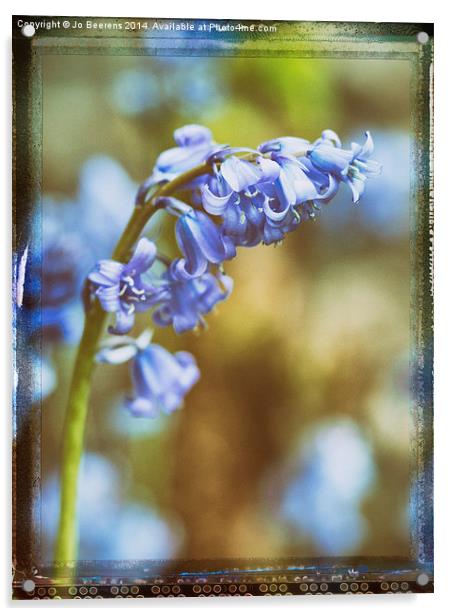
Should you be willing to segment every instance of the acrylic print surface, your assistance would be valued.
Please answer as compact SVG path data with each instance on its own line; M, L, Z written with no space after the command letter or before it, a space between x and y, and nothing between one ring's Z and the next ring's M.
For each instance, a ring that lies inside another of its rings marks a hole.
M391 24L129 19L123 18L17 16L13 18L14 106L14 319L15 363L13 479L13 594L16 599L342 593L433 592L432 500L431 85L433 30L431 24Z

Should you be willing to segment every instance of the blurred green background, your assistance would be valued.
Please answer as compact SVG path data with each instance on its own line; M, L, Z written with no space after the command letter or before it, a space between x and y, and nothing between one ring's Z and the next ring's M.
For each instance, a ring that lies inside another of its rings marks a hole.
M62 226L80 235L86 256L103 236L113 243L121 231L110 220L127 220L136 186L149 175L159 152L173 145L172 131L185 123L206 124L218 142L251 147L284 134L315 140L326 127L335 130L347 145L350 139L362 142L364 130L370 130L375 140L375 158L384 164L383 176L370 182L359 206L353 204L345 186L316 221L304 223L278 247L243 248L225 270L236 282L232 296L208 317L209 329L199 336L157 329L154 339L172 350L188 350L197 357L202 376L179 412L153 421L129 417L121 402L130 385L127 366L97 368L90 408L80 500L81 558L224 558L355 555L372 556L409 556L409 444L410 428L408 369L409 355L409 62L393 60L253 58L171 58L59 55L43 57L43 201ZM43 558L50 557L57 516L58 496L57 478L65 400L75 348L73 343L50 337L44 339L44 354L49 381L43 403ZM171 227L161 217L152 231L168 252L176 251ZM136 330L149 326L149 316L142 316ZM72 318L81 322L76 308Z

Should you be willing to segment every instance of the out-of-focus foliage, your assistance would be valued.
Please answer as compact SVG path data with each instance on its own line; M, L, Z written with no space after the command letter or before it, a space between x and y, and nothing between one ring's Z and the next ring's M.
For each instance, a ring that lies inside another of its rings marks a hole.
M78 306L82 279L96 259L108 256L132 209L135 188L149 174L160 151L171 146L173 130L186 122L209 125L219 143L254 145L285 133L314 140L325 127L361 142L364 127L373 131L376 159L384 163L383 176L369 182L361 203L354 206L346 189L314 222L305 222L278 247L243 248L226 269L235 282L233 295L208 318L209 328L202 336L174 334L170 328L156 330L155 341L172 351L185 350L196 354L202 376L179 412L152 421L130 417L120 402L131 389L127 367L101 365L96 371L88 421L86 471L82 478L80 525L83 558L190 558L359 555L408 555L409 441L410 425L408 375L409 319L409 64L402 61L265 58L193 58L46 56L43 62L44 94L44 243L55 249L54 236L76 235L82 244L74 258L81 271L68 304ZM58 467L63 416L74 352L73 339L46 337L42 443L45 556L49 558L56 520ZM175 256L174 226L159 215L150 232L165 253ZM150 326L149 316L139 315L134 333ZM59 286L52 282L47 289L47 298ZM64 271L57 284L68 282Z

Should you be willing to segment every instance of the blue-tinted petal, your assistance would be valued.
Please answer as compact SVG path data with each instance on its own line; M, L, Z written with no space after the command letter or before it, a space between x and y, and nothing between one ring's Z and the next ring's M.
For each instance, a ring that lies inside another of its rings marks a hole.
M309 178L317 188L318 192L322 192L328 187L330 186L331 179L331 174L322 171L313 165L312 161L307 156L299 159L299 163L302 170L307 174Z
M98 352L96 356L96 360L100 363L105 363L115 365L124 363L128 361L137 354L137 347L133 344L128 343L113 347L107 347L103 348Z
M280 168L279 164L275 161L264 157L260 157L256 159L256 161L260 175L258 183L264 182L273 182L279 177L280 173Z
M173 320L173 316L171 312L170 308L168 304L164 304L164 305L156 309L153 313L152 317L157 326L165 327L171 324ZM193 327L197 324L195 323Z
M202 203L205 210L209 213L213 215L222 215L226 209L228 203L233 193L234 192L230 192L224 196L215 195L210 189L207 184L201 188L202 196Z
M184 398L184 394L176 390L170 390L162 393L160 399L161 409L164 414L168 415L172 413L178 409L183 405Z
M187 385L187 378L186 370L171 353L159 345L151 344L143 351L138 354L134 362L133 371L133 376L137 392L141 397L155 398L163 405L165 401L165 397L172 393L180 396L181 400L183 395L190 385Z
M124 269L124 274L136 276L136 274L140 274L147 271L151 267L155 260L157 253L157 248L155 243L146 238L142 237L138 242L134 252L129 262Z
M172 322L174 330L177 334L181 334L192 330L196 328L200 322L200 315L191 310L186 310L176 313L172 318Z
M175 352L174 356L177 360L181 368L179 382L184 391L191 389L195 383L200 379L200 372L193 355L185 351Z
M225 251L225 260L229 260L235 257L236 255L236 249L234 244L232 240L228 237L224 235L223 234L222 238Z
M329 141L333 143L336 147L341 148L342 144L340 139L336 132L330 129L327 129L322 132L321 137L317 142L325 141Z
M116 313L116 318L114 326L110 326L108 329L110 333L117 335L123 335L128 333L132 328L134 324L134 312L128 312L121 310Z
M88 277L91 282L101 285L111 285L119 282L125 266L121 263L108 259L98 261L94 270L90 273Z
M258 200L259 202L259 207L255 204L255 200L249 204L246 208L246 216L248 221L254 226L259 227L264 224L265 220L265 215L263 209L264 204L267 199L263 198Z
M285 170L292 182L296 197L296 204L299 204L305 201L314 199L319 197L316 187L301 168L291 165L289 170L286 166Z
M179 247L184 256L184 259L179 260L177 266L178 271L183 271L192 276L198 276L205 272L207 268L208 262L198 244L196 238L194 238L190 228L186 221L184 216L179 219L176 224L176 239Z
M265 225L263 235L263 240L264 244L270 244L275 243L284 239L284 232L279 228L272 225L267 222Z
M311 144L307 140L300 138L290 136L286 136L265 142L258 146L259 151L264 152L279 152L283 154L292 154L298 156L303 156L307 148Z
M374 144L370 131L365 131L366 140L363 146L361 154L361 157L368 157L373 153L374 149Z
M283 171L274 185L275 189L275 193L276 199L279 203L278 211L281 213L284 212L283 217L284 217L290 206L296 205L296 194L295 189L290 177L287 173Z
M221 164L220 171L222 175L232 189L237 192L244 190L251 186L255 185L259 180L261 175L256 165L248 161L242 160L234 156L233 155Z
M219 229L215 223L203 212L198 211L193 214L188 214L180 218L177 224L184 228L184 232L187 239L195 244L209 262L217 264L223 262L225 255L224 246L222 242Z
M285 199L286 204L284 208L280 210L272 208L272 205L279 207L281 207L281 202L274 200L267 199L264 203L263 207L265 215L271 220L276 222L284 219L292 204L283 196L283 204Z
M329 175L329 183L327 188L320 193L315 199L320 199L327 202L333 198L336 194L338 190L340 184L339 180L332 175Z
M346 183L350 188L352 192L353 203L358 203L358 202L364 191L365 187L365 178L353 177L355 178L346 178Z
M333 147L333 146L321 143L313 148L308 154L313 164L322 171L335 174L342 175L346 174L349 164L352 160L354 155L352 151L348 151Z
M376 177L381 174L382 169L382 165L376 161L367 159L365 162L359 159L354 159L353 166L355 167L367 177Z
M211 147L204 144L182 148L180 147L172 148L161 153L156 162L156 168L163 173L168 173L177 174L185 171L204 162L210 152Z
M120 299L119 295L120 289L119 283L111 286L105 287L100 287L96 290L96 294L102 307L104 311L109 312L116 312L121 309Z
M181 147L193 146L206 143L211 144L212 142L212 133L207 127L195 124L190 124L179 128L174 131L174 139L177 145Z
M230 205L225 212L223 222L223 229L225 237L232 236L243 235L246 231L247 223L247 219L245 214L242 208L238 205L234 203Z
M138 417L156 418L159 413L159 408L155 401L149 398L141 397L131 399L127 399L125 403L126 406L133 416Z

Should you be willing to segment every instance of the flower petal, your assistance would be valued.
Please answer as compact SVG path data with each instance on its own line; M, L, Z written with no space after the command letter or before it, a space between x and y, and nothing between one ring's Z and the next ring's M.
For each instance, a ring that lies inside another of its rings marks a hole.
M104 311L109 312L116 312L121 309L120 296L119 298L120 287L119 283L111 286L100 287L96 290L96 294L102 307Z
M265 201L263 206L265 215L271 220L275 222L282 221L286 216L292 204L288 200L284 201L287 202L285 206L281 211L275 210L271 207L270 203L279 204L277 201L268 199Z
M259 183L264 182L273 182L279 177L280 173L280 168L279 164L275 161L264 157L258 157L256 161L260 175Z
M333 143L336 147L341 148L342 144L341 141L336 132L330 129L327 129L322 132L320 141L329 141Z
M124 272L126 274L135 276L135 275L143 273L151 267L155 260L157 253L157 248L154 242L144 237L142 237L138 242L134 252L129 262L126 266Z
M123 344L115 347L105 348L101 349L96 355L96 359L99 363L103 363L115 365L124 363L128 361L137 354L137 347L133 344Z
M226 209L229 201L233 193L232 191L224 196L215 195L210 189L207 184L202 187L201 191L202 197L202 203L205 210L209 213L213 215L222 215Z
M224 235L223 234L222 239L225 251L225 260L229 260L235 257L237 253L236 254L236 249L234 244L232 240L228 237Z
M366 140L361 149L359 156L360 159L366 159L373 153L374 149L374 143L370 131L365 131Z
M173 321L173 316L171 312L170 308L168 304L164 304L164 305L156 309L153 313L152 317L156 325L161 327L165 327L171 325Z
M125 266L123 264L110 259L97 261L95 268L88 276L89 280L94 283L100 285L110 286L119 282Z
M156 169L164 173L169 173L176 174L181 173L205 161L208 157L212 149L211 145L204 143L186 147L179 147L171 148L161 153L157 159L156 164Z
M212 134L209 128L196 124L189 124L179 128L174 131L174 139L177 145L181 147L185 147L190 146L208 143L208 144L212 144Z
M208 262L198 244L186 222L185 217L181 217L176 224L176 239L179 247L185 258L178 260L175 269L182 274L183 271L190 276L198 276L205 272L207 268Z
M309 141L304 139L290 136L286 136L265 142L258 146L259 151L264 153L269 152L279 152L285 154L292 154L298 156L304 155L308 146L311 145Z
M177 360L182 370L181 369L180 383L185 391L191 389L195 383L199 380L200 376L200 372L195 359L192 354L184 351L179 351L174 354L174 356Z
M116 318L115 325L108 328L109 332L116 335L123 335L129 332L132 328L134 324L135 317L133 312L130 313L123 310L121 310L116 313Z
M148 398L141 397L137 397L126 400L126 406L133 416L138 417L145 417L154 419L158 416L159 412L159 408L155 401Z
M349 164L352 160L354 156L353 152L334 147L334 146L322 143L313 148L308 154L309 157L314 165L322 171L339 175L345 175L348 169Z
M222 262L225 257L225 251L219 228L207 215L200 211L197 211L192 214L188 214L180 218L176 225L176 237L180 248L184 252L183 247L187 250L187 254L183 254L187 258L188 271L192 270L188 254L200 253L205 260L217 264ZM192 260L194 264L200 258Z
M246 189L251 186L255 185L260 180L260 174L258 168L252 163L248 161L242 160L234 156L233 155L221 164L220 170L223 177L235 192L239 192Z

